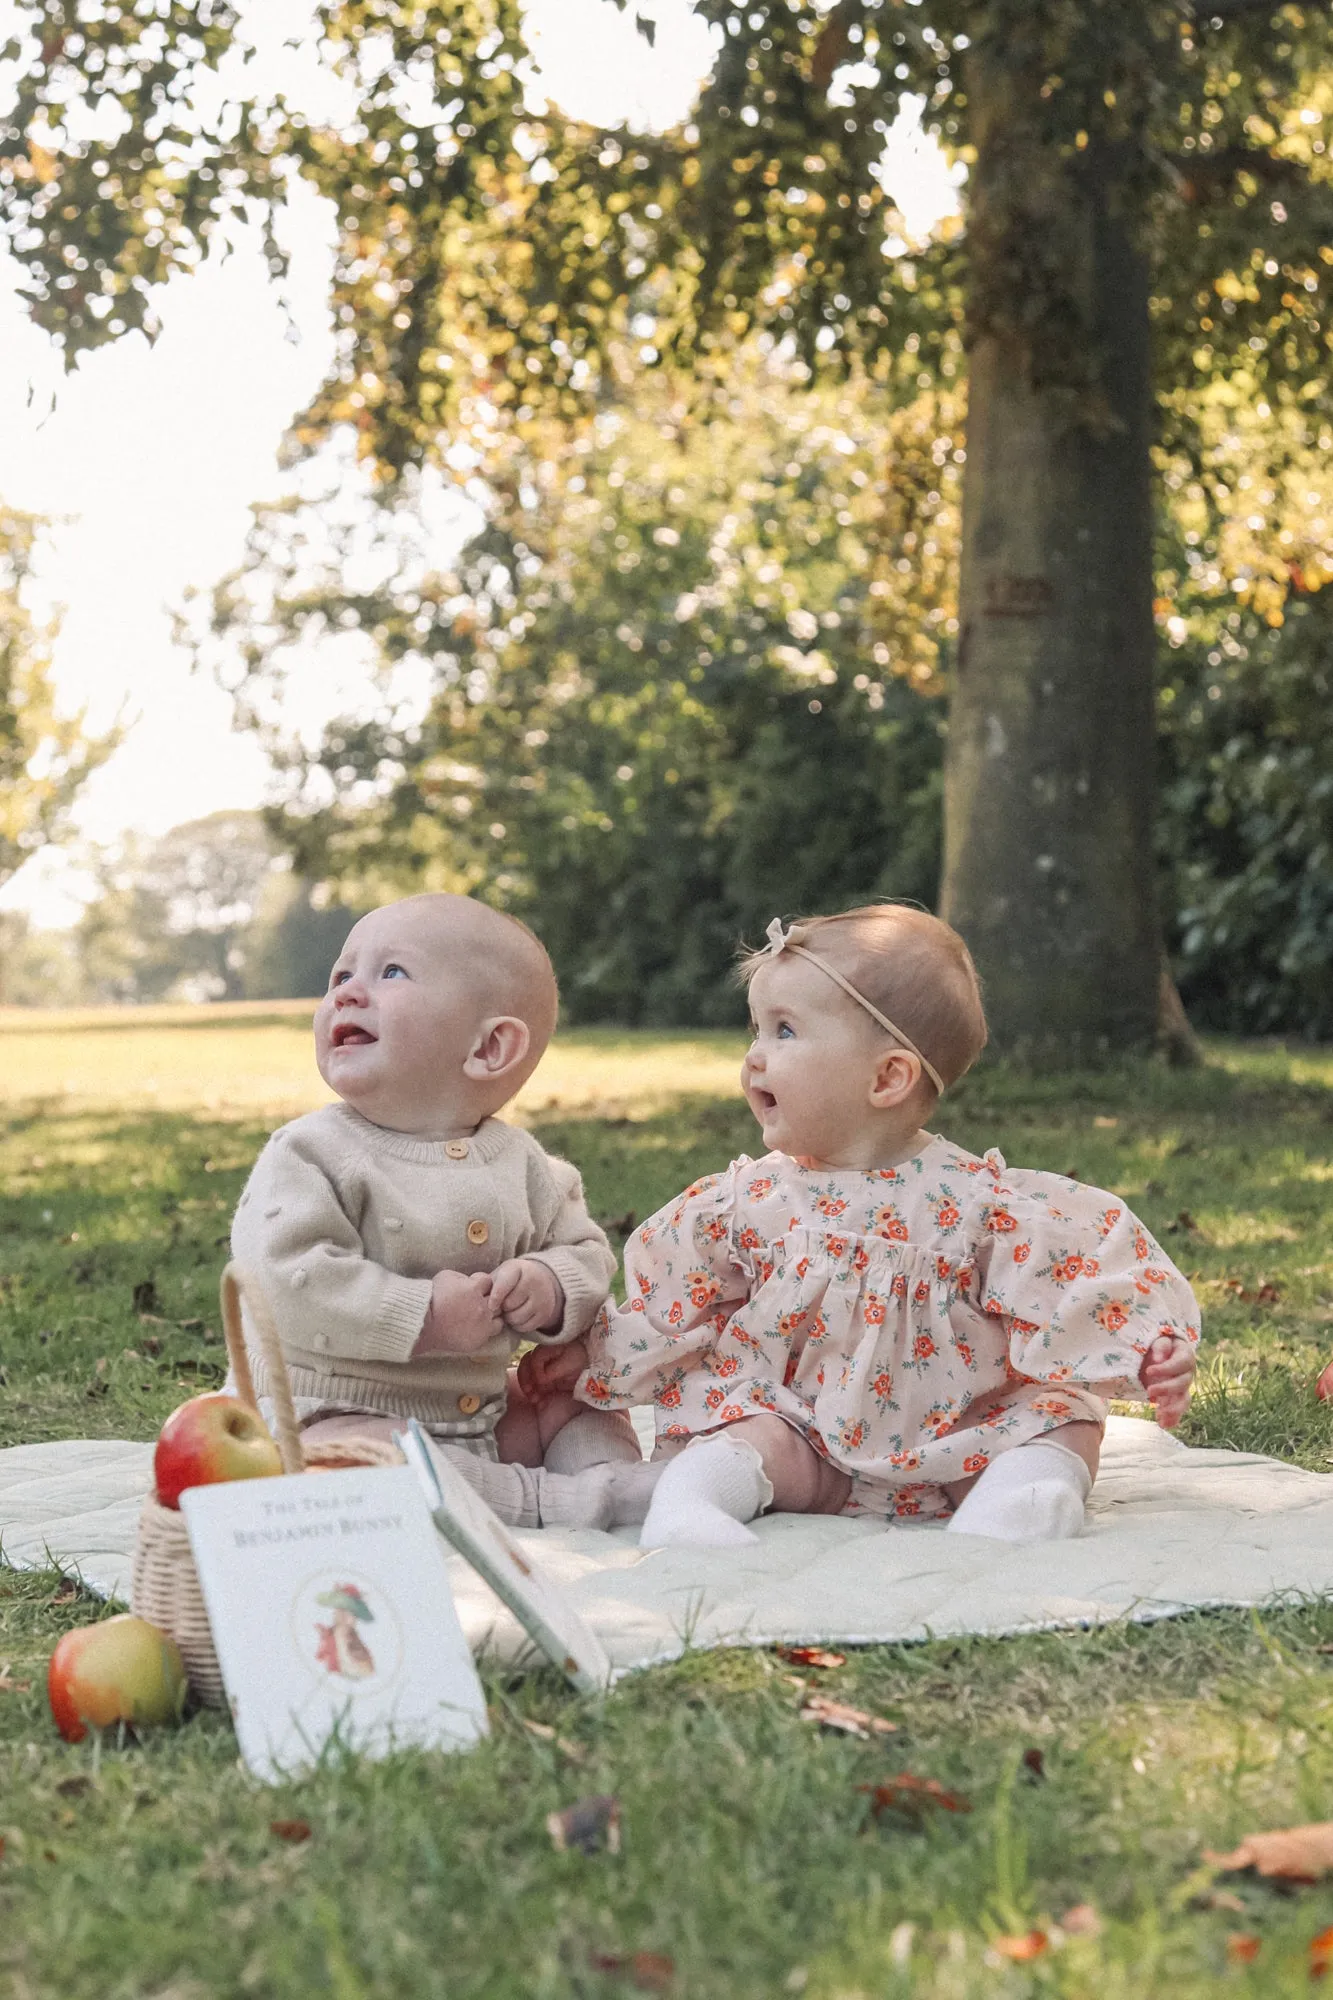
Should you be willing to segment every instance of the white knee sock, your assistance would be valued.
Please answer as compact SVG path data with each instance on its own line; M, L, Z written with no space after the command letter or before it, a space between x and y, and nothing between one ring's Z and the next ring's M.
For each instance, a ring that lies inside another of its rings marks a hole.
M552 1439L543 1457L546 1469L559 1475L575 1475L597 1464L616 1463L638 1464L642 1462L642 1453L627 1412L614 1412L588 1409L578 1412Z
M948 1531L1015 1542L1040 1542L1074 1537L1082 1530L1085 1504L1093 1482L1083 1459L1065 1447L1043 1439L1007 1451L990 1463L948 1522Z
M692 1445L665 1466L644 1522L639 1544L647 1549L677 1545L728 1546L754 1542L757 1538L743 1525L770 1504L774 1495L758 1452L744 1439L724 1436L707 1438Z

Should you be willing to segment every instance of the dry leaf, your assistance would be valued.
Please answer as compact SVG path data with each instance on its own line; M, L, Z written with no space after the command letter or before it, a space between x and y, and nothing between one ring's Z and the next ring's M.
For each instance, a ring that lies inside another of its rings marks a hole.
M1232 1853L1223 1856L1205 1849L1204 1859L1221 1870L1235 1870L1254 1867L1261 1876L1310 1883L1333 1871L1333 1821L1247 1836Z
M1034 1778L1041 1779L1045 1777L1044 1762L1044 1754L1040 1747L1033 1746L1024 1750L1022 1757L1022 1765Z
M1324 1978L1333 1966L1333 1927L1322 1932L1312 1939L1309 1948L1309 1975L1312 1980Z
M76 1580L67 1577L62 1579L51 1601L55 1605L67 1604L76 1600L80 1597L81 1593L80 1587Z
M799 1720L866 1739L872 1734L896 1733L898 1725L886 1719L873 1716L866 1712L817 1693L809 1695L799 1714Z
M1035 1928L1023 1935L998 1937L991 1941L990 1949L1000 1956L1015 1962L1026 1962L1042 1956L1048 1950L1050 1941L1047 1933Z
M928 1806L955 1813L971 1812L970 1802L961 1795L949 1791L932 1778L922 1778L909 1773L903 1773L876 1784L861 1784L857 1789L870 1795L872 1813L877 1816L887 1809L915 1813Z
M586 1753L583 1748L558 1733L554 1727L531 1719L523 1719L522 1726L530 1734L539 1740L552 1743L568 1760L576 1764L585 1761Z
M632 1954L595 1953L590 1956L591 1967L595 1971L627 1977L632 1985L646 1992L667 1992L672 1985L675 1975L675 1964L672 1958L664 1954L648 1952L637 1952Z
M546 1817L546 1828L557 1851L578 1851L591 1855L603 1847L611 1854L620 1853L620 1802L613 1794L586 1798L560 1811L553 1811Z
M824 1669L839 1668L847 1663L845 1654L815 1646L781 1646L776 1649L779 1657L790 1665Z
M1098 1115L1092 1121L1095 1128L1107 1130L1118 1128L1119 1119L1114 1116Z
M301 1843L310 1838L312 1833L311 1825L303 1819L280 1819L270 1822L270 1832L278 1838L291 1843Z
M1239 1933L1228 1936L1226 1943L1228 1961L1234 1964L1245 1964L1253 1962L1259 1955L1262 1941L1258 1936L1246 1933Z
M1200 1907L1242 1915L1245 1911L1245 1905L1241 1898L1232 1892L1223 1890L1213 1890L1196 1899Z
M55 1791L63 1797L77 1797L85 1795L92 1789L92 1779L85 1775L74 1775L56 1782Z
M1080 1936L1095 1937L1100 1935L1104 1927L1098 1912L1091 1904L1083 1903L1070 1908L1059 1921L1059 1929L1068 1936Z
M32 1684L31 1680L14 1678L8 1674L7 1666L0 1670L0 1693L7 1692L22 1694L30 1691Z

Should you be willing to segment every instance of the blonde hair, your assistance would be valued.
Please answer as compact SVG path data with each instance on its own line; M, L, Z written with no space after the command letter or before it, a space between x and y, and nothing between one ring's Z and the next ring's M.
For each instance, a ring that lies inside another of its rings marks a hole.
M946 1088L959 1080L977 1059L988 1038L979 978L967 944L952 927L927 912L905 904L886 902L858 907L840 914L796 919L787 929L784 941L830 963L873 1006L895 1023L938 1071ZM768 948L744 952L737 970L747 987L758 969L778 955Z

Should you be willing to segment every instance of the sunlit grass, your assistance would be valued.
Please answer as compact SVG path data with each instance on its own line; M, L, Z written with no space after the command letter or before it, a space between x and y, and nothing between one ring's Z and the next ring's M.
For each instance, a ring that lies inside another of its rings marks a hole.
M636 1951L673 1958L672 1993L694 2000L951 2000L1044 1994L1114 2000L1309 1993L1308 1941L1333 1921L1333 1887L1286 1893L1245 1878L1210 1885L1200 1856L1254 1829L1333 1816L1333 1605L1013 1640L863 1650L822 1677L757 1653L706 1655L628 1681L603 1703L577 1702L549 1679L489 1680L494 1737L475 1754L332 1770L299 1788L262 1792L238 1770L229 1728L215 1715L137 1746L63 1747L46 1717L41 1674L58 1632L100 1614L91 1601L57 1602L55 1577L1 1575L0 1807L0 1995L6 2000L378 1999L403 1992L436 2000L629 2000ZM308 1006L66 1021L0 1018L0 1443L76 1435L151 1437L169 1408L221 1376L215 1289L235 1195L271 1124L323 1099L309 1054ZM1085 1076L977 1075L940 1114L940 1128L976 1150L997 1144L1013 1163L1073 1171L1130 1199L1195 1281L1205 1307L1206 1353L1189 1439L1333 1466L1333 1407L1314 1401L1312 1380L1333 1349L1333 1057L1223 1046L1193 1075L1138 1064ZM759 1143L734 1083L740 1037L582 1032L559 1038L519 1109L551 1147L576 1160L613 1240L696 1175ZM543 1827L550 1808L605 1790L623 1799L622 1855L555 1855ZM862 1787L907 1769L963 1794L971 1812L873 1822ZM900 1733L873 1743L818 1734L796 1719L803 1680L892 1718ZM995 1955L995 1937L1051 1926L1078 1903L1093 1902L1105 1927L1023 1967ZM310 1841L291 1847L268 1830L286 1817L310 1822ZM1237 1933L1261 1939L1253 1964L1233 1965L1226 1940ZM527 1732L525 1718L557 1727L559 1742Z

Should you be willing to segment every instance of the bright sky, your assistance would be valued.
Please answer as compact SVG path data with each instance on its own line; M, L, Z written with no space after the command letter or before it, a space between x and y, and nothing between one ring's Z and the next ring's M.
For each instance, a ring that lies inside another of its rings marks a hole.
M191 587L205 591L240 560L251 505L283 490L276 458L285 427L318 387L331 355L327 297L332 240L329 208L300 188L283 230L293 262L286 290L290 321L252 240L163 288L156 303L162 331L154 346L135 335L84 359L69 378L15 296L13 267L0 262L0 493L7 503L52 517L54 525L30 599L34 611L65 607L55 666L59 696L68 709L86 708L94 729L121 713L131 724L126 742L88 785L76 816L82 836L107 843L131 829L151 835L213 810L261 804L270 772L254 740L232 731L230 701L172 640L171 610ZM711 61L711 41L685 0L659 0L657 44L652 51L608 0L528 0L526 11L545 91L572 114L608 124L670 125L684 116ZM264 33L261 59L314 109L336 104L337 90L318 74L304 0L249 0L241 12ZM915 236L957 205L956 180L933 144L908 122L889 135L887 183ZM23 908L42 926L73 921L86 883L67 853L49 850L34 858L0 893L0 907ZM303 727L374 697L314 659L293 699ZM12 30L15 0L0 0L0 44Z

